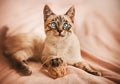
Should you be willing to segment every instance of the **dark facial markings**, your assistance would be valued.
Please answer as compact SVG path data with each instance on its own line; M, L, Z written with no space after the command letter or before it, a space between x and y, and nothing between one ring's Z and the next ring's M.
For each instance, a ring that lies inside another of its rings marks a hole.
M53 29L55 29L59 31L59 30L62 31L60 30L64 31L63 30L69 31L71 27L71 26L67 20L64 19L66 18L59 16L55 18L54 18L51 23L50 22L48 26Z
M49 24L48 22L47 26L46 24L47 28L45 31L46 33L50 31L56 32L56 31L60 34L58 35L63 37L63 31L64 33L67 32L71 33L71 27L72 27L70 23L69 24L69 20L68 22L64 17L58 16L57 17L51 20Z
M57 17L52 20L52 21L57 23L57 26L60 26L62 23L64 18L63 18L60 16Z

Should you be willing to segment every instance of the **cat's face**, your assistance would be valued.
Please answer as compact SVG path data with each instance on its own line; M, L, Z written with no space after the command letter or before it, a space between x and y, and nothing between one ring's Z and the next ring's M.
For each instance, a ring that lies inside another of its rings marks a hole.
M73 22L74 24L74 19L75 11L74 7L72 7L63 15L58 15L54 14L50 8L48 7L50 6L45 5L44 10L43 14L44 12L44 21L45 31L47 38L48 36L57 37L66 37L70 36L73 32L74 25Z

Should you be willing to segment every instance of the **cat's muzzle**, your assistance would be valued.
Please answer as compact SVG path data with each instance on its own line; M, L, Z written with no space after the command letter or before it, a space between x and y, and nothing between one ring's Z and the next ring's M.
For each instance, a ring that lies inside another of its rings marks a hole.
M58 36L64 37L63 32L63 30L57 30L58 34L59 32Z

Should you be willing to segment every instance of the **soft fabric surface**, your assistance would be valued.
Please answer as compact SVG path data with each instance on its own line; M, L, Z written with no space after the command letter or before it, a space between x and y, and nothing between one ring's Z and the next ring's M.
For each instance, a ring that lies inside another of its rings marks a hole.
M101 77L96 76L89 74L84 71L74 67L70 66L68 66L69 72L69 74L64 77L56 79L53 79L41 70L41 64L39 63L35 63L31 62L30 65L32 67L33 73L31 76L22 76L18 74L15 70L11 68L6 58L1 54L0 55L0 84L113 84L120 83L120 30L120 1L118 0L58 0L6 0L0 0L0 29L4 26L8 26L10 29L8 33L8 35L14 35L20 33L27 32L31 33L35 32L39 34L44 40L45 37L43 27L44 27L43 18L43 8L45 4L48 4L55 13L60 14L64 14L70 6L74 5L76 9L75 23L76 29L75 28L76 33L80 40L82 56L97 70L102 72L103 76Z

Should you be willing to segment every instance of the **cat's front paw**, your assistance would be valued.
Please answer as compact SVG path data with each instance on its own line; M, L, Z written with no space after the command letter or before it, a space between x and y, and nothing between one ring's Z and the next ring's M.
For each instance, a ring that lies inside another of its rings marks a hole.
M56 59L51 59L50 61L50 65L53 67L57 67L63 63L63 60L60 58L54 58Z
M48 67L48 72L51 77L56 78L62 77L66 75L67 73L67 64L63 62L64 61L60 58L55 58L57 59L52 59L49 66Z

